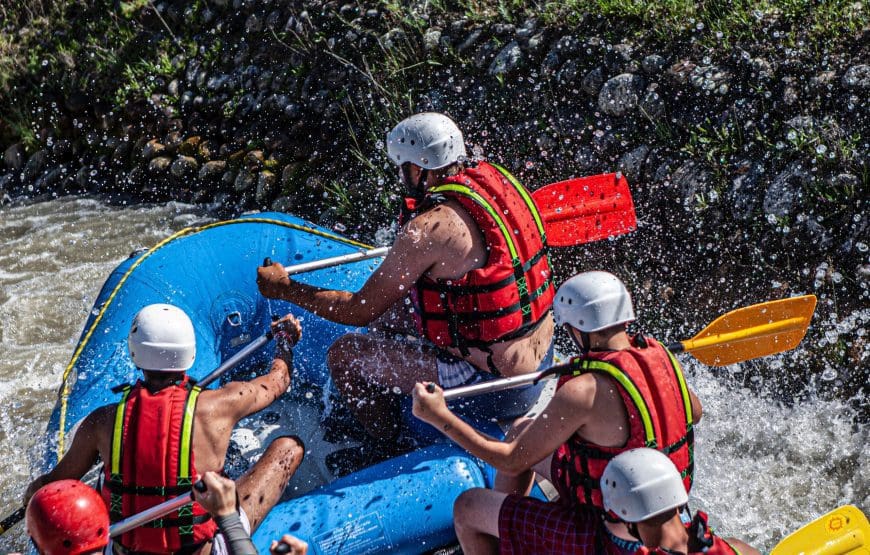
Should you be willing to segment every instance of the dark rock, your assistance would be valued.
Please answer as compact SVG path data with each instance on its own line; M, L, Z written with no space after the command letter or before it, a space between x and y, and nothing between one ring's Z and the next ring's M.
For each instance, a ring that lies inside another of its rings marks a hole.
M617 164L617 170L623 173L629 182L632 183L639 181L642 175L645 162L650 149L647 145L642 145L623 155Z
M566 62L558 72L556 75L556 80L562 85L573 83L577 78L579 69L577 60L571 59Z
M639 76L625 73L614 77L608 80L602 87L598 97L598 107L605 113L617 116L621 116L631 111L638 105L640 92L643 90L643 81Z
M21 169L24 163L24 149L22 143L15 143L7 148L4 152L3 158L5 166L10 170L17 171Z
M491 76L505 75L510 73L519 66L522 56L522 52L517 41L512 41L500 51L489 67L488 72Z
M236 177L232 188L237 192L242 192L250 190L257 185L257 175L247 170L241 170Z
M189 176L197 172L199 168L199 164L195 158L188 156L179 155L172 163L170 167L170 173L175 177L179 179Z
M48 162L49 156L48 151L44 150L40 150L31 155L24 167L23 172L23 180L28 181L34 178L43 171Z
M865 91L870 90L870 65L866 64L860 64L851 67L846 71L842 79L842 83L845 88L856 90L861 90Z
M792 213L801 195L802 188L807 184L811 177L802 167L799 162L794 162L776 176L766 190L762 207L764 213L770 216L783 217Z
M426 32L423 37L423 41L424 49L428 52L433 52L437 50L439 46L442 33L441 29L437 28L429 28Z
M264 170L258 175L255 197L257 204L265 207L277 191L277 176L272 172L268 170Z
M160 156L152 159L148 165L148 171L153 174L165 174L169 169L172 163L172 159L164 156Z
M282 196L275 199L272 203L270 207L272 211L289 213L294 211L295 203L294 199L290 196Z
M663 116L666 110L665 100L658 94L658 84L654 83L648 86L640 102L639 106L643 114L652 120L656 120Z
M596 67L588 72L583 78L581 84L581 89L590 96L597 97L604 82L604 70L600 67Z
M690 160L679 167L673 174L671 181L674 189L678 195L677 201L687 210L696 211L705 208L707 203L716 200L710 196L713 189L713 178L708 169L696 161Z
M643 71L652 76L658 75L663 72L667 62L666 62L665 58L657 54L651 54L643 58L641 65Z
M166 151L166 146L160 143L159 143L157 139L152 139L146 143L142 150L142 157L146 160L150 160L155 157L160 155Z
M210 161L203 164L199 171L198 178L204 182L208 182L216 180L223 175L226 170L227 165L226 161L220 160L213 160L215 161Z
M479 40L483 33L482 29L477 28L471 31L468 35L457 47L457 51L460 55L465 52L474 46Z
M761 163L745 160L738 164L739 175L732 180L731 186L727 193L727 198L734 218L740 220L749 220L754 214L761 195L760 181L765 172L765 168Z

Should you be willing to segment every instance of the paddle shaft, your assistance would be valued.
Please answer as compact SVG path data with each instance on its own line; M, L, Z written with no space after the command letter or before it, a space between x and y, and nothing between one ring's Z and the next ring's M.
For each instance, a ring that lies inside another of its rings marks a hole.
M176 510L192 501L192 493L187 493L168 500L113 524L110 527L110 536L114 538L119 536L131 530L161 517Z
M672 352L676 353L681 352L688 352L694 349L698 349L709 346L736 341L748 338L763 336L776 333L783 330L790 329L802 323L803 318L797 317L755 326L749 329L737 330L733 332L714 335L697 339L692 339L670 344L668 345L668 349Z
M200 380L197 381L197 385L204 388L229 370L236 366L270 341L273 337L271 330L265 334L257 338L227 360L217 368Z
M545 371L542 371L533 373L493 380L471 385L448 389L444 391L444 397L447 402L458 398L471 397L493 392L511 389L526 386L531 384L542 377Z
M24 518L26 509L25 507L21 507L15 511L1 521L0 522L0 536Z
M806 331L815 305L815 299L805 296L762 303L731 311L709 325L692 339L670 344L668 348L672 353L686 352L691 354L693 350L699 350L713 346L723 348L749 340L758 341L758 345L744 356L732 357L729 363L782 352L783 346L776 340L776 333L785 332ZM545 371L506 378L445 390L444 395L446 401L525 386L533 383L540 379L560 375L546 370ZM786 307L784 314L768 322L757 324L744 324L743 320L747 312L767 314L772 306ZM735 330L707 335L709 330L715 330L724 323L734 322Z
M590 178L581 178L547 185L531 193L536 203L545 197L549 198L558 189L555 197L561 205L557 209L548 206L540 212L548 238L554 230L552 224L604 215L614 217L613 230L606 226L597 230L598 235L586 236L572 234L569 240L558 241L561 246L574 245L626 233L635 227L635 217L626 182L624 193L616 193L598 183L601 175ZM384 256L390 251L390 247L380 247L284 267L288 276L301 273ZM622 204L617 206L614 199L622 195ZM590 192L597 192L597 196L589 197ZM588 181L590 179L596 180L595 185ZM625 219L631 223L621 222ZM616 223L626 224L621 226Z
M183 494L152 507L115 523L110 526L110 536L114 538L174 511L189 503L193 500L193 494L191 493ZM192 486L202 493L207 489L205 485L200 479Z
M391 247L381 247L353 253L292 265L285 268L287 275L292 275L343 264L355 262L385 256L389 251Z

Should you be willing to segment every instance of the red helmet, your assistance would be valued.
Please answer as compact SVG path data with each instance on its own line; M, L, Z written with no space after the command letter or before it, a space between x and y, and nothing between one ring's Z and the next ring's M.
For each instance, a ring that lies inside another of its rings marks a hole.
M27 505L26 514L26 529L42 555L78 555L101 550L108 544L110 523L107 509L99 494L93 489L77 480L62 480L46 484L34 494Z

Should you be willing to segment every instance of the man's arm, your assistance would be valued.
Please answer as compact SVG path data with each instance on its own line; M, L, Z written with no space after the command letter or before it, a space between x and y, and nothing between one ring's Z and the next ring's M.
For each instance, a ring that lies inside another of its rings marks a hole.
M513 439L507 442L498 440L476 430L450 411L445 404L442 389L432 384L416 383L413 393L414 401L413 409L414 415L430 424L475 456L482 459L501 472L514 476L528 470L552 453L575 433L586 421L594 399L594 387L563 387L556 392L545 410ZM435 389L431 392L427 389L427 385Z
M297 319L290 314L271 325L276 342L275 357L268 373L246 382L231 382L217 390L207 392L219 395L220 400L216 405L219 411L228 416L236 422L249 415L266 408L286 391L290 387L293 358L292 349L301 337L301 327Z
M27 488L24 499L25 505L36 491L43 486L54 481L65 479L79 479L87 473L96 462L99 454L99 432L106 427L114 415L116 405L108 405L95 410L84 419L75 434L70 448L51 471L35 479Z
M282 265L276 263L271 266L258 268L257 282L261 293L267 297L287 300L317 315L334 322L355 326L366 326L381 315L390 307L405 296L418 279L440 260L447 260L457 256L455 239L445 236L446 225L442 225L446 212L434 210L411 220L399 233L393 246L378 269L374 272L358 292L325 289L294 281L288 277Z

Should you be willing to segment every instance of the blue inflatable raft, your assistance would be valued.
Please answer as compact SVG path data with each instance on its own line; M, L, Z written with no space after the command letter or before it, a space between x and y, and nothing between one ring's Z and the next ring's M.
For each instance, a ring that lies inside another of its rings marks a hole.
M326 441L320 425L322 414L330 408L330 381L325 359L327 347L339 336L355 329L331 323L288 303L265 299L256 290L255 269L266 257L290 265L350 253L368 247L287 214L264 213L182 230L147 251L135 252L115 269L103 286L67 370L49 426L50 443L44 463L50 467L69 444L74 425L97 407L119 400L110 390L115 384L132 383L139 377L127 354L126 338L133 316L144 305L161 302L177 305L190 315L197 333L197 358L189 375L200 379L267 330L272 316L292 312L303 322L303 339L296 348L292 390L267 409L243 421L233 434L233 451L228 457L242 469L277 435L297 434L307 443L306 458L284 495L253 536L259 552L268 552L269 543L287 532L306 540L313 554L424 553L455 543L452 515L453 502L460 493L471 487L491 486L492 470L412 417L407 406L404 419L422 447L414 451L335 479L323 463L327 454L354 443L333 444ZM476 427L498 435L494 421L523 414L539 393L529 389L479 397L460 408ZM378 262L365 261L299 274L295 278L320 287L356 290L363 284ZM265 368L274 349L269 344L223 379L244 379Z

